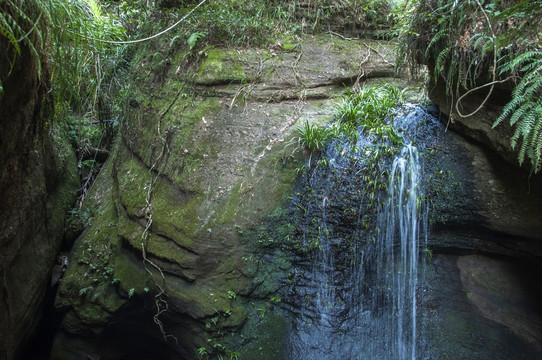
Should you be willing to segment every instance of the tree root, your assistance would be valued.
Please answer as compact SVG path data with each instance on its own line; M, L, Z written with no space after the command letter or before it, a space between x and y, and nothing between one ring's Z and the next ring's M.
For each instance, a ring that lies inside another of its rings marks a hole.
M154 323L158 326L163 337L167 341L171 338L178 344L177 338L173 335L166 333L162 322L159 315L169 310L168 304L164 297L167 296L166 291L166 283L165 276L161 268L147 257L146 244L148 241L150 229L153 223L152 194L157 181L162 172L162 170L166 163L164 160L169 153L168 138L171 133L168 128L166 131L166 137L162 138L163 144L162 151L149 170L152 175L151 182L147 190L146 199L146 206L145 211L146 225L141 237L141 245L144 268L150 275L155 285L160 291L155 296L155 302L157 311L153 318ZM160 273L161 280L161 284L156 280L152 270L146 265L149 265ZM159 162L161 165L157 171L153 173ZM157 128L160 132L160 121Z

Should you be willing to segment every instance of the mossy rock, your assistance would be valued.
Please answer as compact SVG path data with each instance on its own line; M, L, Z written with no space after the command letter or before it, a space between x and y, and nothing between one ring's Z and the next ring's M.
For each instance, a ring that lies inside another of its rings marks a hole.
M235 50L226 50L218 48L211 48L206 51L207 56L201 64L199 68L197 81L202 84L211 85L227 84L233 82L243 83L249 80L246 75L243 68L240 56Z

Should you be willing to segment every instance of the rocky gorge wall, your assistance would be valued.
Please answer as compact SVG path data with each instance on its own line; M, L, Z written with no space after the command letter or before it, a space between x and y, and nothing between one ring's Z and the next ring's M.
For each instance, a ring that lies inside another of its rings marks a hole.
M135 346L126 352L124 332L134 333L129 340L151 337L158 344L162 343L161 325L142 326L141 321L151 324L154 315L163 326L169 347L159 351L165 357L195 358L199 348L221 342L225 332L237 331L260 308L265 308L279 285L276 279L290 267L268 240L256 237L246 240L247 234L283 203L294 189L297 163L292 155L296 145L287 146L294 128L306 120L322 123L332 117L328 98L341 91L343 85L370 78L394 76L392 48L385 42L348 42L330 34L316 37L308 36L292 46L274 49L231 49L209 48L199 67L186 69L186 60L165 42L138 52L133 61L132 77L119 139L114 154L105 167L86 205L96 211L92 221L76 245L56 301L56 308L66 313L52 358L63 359L106 354L112 358L130 358L142 350ZM168 311L158 314L154 301L162 306L167 302ZM271 269L278 262L285 261L280 271ZM268 259L263 264L259 258L263 252Z
M22 46L21 54L15 57L7 39L2 36L0 42L3 59L0 66L0 77L3 91L0 95L0 125L2 129L0 136L0 195L2 199L0 210L0 359L12 359L20 357L35 331L43 310L42 301L51 281L51 272L62 244L68 211L73 205L79 184L75 158L69 145L61 138L55 139L50 137L50 106L47 97L46 65L42 63L41 75L37 70L34 58L27 46Z

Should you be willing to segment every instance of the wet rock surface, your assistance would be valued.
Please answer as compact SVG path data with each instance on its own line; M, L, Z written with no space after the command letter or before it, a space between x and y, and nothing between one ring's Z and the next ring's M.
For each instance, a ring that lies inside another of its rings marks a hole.
M394 121L396 127L419 148L424 165L421 184L427 200L428 235L422 234L420 257L424 263L419 273L418 305L417 358L492 358L535 359L540 353L540 298L540 244L540 193L528 185L540 181L505 165L496 166L497 159L486 150L451 132L447 132L436 116L439 112L434 108L407 107L400 110L405 114ZM292 205L293 233L299 244L291 279L296 284L286 296L286 304L298 317L291 340L292 358L311 358L317 353L325 359L377 357L390 358L391 352L379 352L378 339L372 339L373 351L358 345L375 334L360 329L370 326L362 321L379 321L377 313L372 314L378 285L372 283L380 265L376 260L374 241L382 241L374 234L363 230L365 215L370 215L362 177L366 164L362 155L352 153L348 144L331 144L324 155L332 164L329 169L316 169L305 176ZM357 145L363 154L367 142L358 140Z

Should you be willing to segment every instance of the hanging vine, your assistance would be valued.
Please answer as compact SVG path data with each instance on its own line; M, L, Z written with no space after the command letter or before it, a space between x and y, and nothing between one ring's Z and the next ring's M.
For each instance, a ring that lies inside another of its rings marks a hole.
M165 133L165 137L160 137L162 144L161 152L157 158L149 169L151 176L151 181L147 188L145 200L145 227L141 235L141 248L143 260L143 264L159 291L155 296L155 303L157 311L153 318L154 323L159 327L161 333L165 340L172 339L177 343L177 338L173 335L166 333L162 322L159 317L170 308L165 298L167 296L166 289L166 281L164 273L161 268L147 256L147 248L153 221L153 210L152 203L153 191L158 179L161 175L169 154L169 143L172 133L171 129L166 129ZM160 275L160 278L157 280L155 275L151 269L155 269ZM158 132L160 136L160 125L161 121L158 122Z

